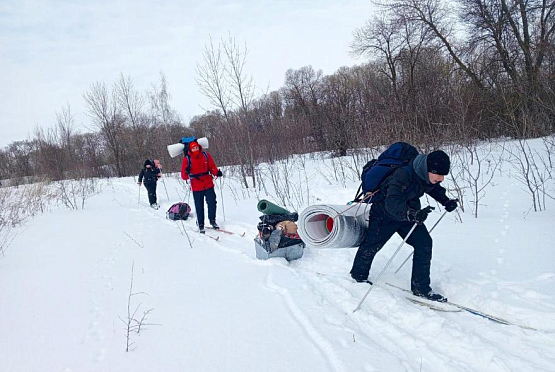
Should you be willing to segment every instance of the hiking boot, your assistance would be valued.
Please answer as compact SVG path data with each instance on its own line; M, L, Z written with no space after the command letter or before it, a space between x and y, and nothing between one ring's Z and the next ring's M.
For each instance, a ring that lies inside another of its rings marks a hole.
M219 230L220 228L218 224L217 225L216 221L211 221L210 223L213 229L215 230Z
M200 225L199 228L199 233L204 234L205 234L205 230L206 231L204 227L204 225Z
M417 291L413 291L413 295L427 299L431 301L442 302L447 302L447 298L441 295L430 290L428 293L425 293Z

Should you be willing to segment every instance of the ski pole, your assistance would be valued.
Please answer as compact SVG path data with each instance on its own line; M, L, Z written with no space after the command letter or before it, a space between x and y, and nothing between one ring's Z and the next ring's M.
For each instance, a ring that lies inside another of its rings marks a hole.
M162 178L162 182L164 186L165 191L167 196L168 202L170 201L169 195L165 184L165 180L166 179Z
M394 274L397 274L407 261L411 258L414 253L414 251L412 251L409 255L398 268L395 272ZM429 231L430 234L439 223L443 218L446 215L447 211L444 211L444 212Z
M191 205L190 204L190 197L192 192L192 188L189 185L187 181L186 180L187 188L187 204Z
M138 204L140 204L140 198L141 190L141 186L142 185L138 184L139 188L138 187L139 191L138 200Z
M376 285L379 280L385 271L399 251L411 235L415 229L417 227L418 223L414 223L414 224L409 232L399 246L395 252L383 268L375 280L373 285L370 286L370 287L353 312L354 313L358 310L359 310L362 304L365 300L371 291Z
M162 166L159 160L158 159L154 159L154 162L155 168L159 169L160 178L162 179L162 183L163 183L168 201L169 202L170 200L168 192L166 187L164 178L162 178Z
M224 222L226 221L225 214L225 206L223 196L223 189L221 177L220 178L220 192L222 204L222 210L224 221Z

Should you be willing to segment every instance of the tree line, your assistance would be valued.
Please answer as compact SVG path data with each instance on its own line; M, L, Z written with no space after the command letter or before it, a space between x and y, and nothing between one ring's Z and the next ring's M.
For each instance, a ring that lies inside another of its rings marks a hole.
M178 171L180 159L170 159L165 147L184 136L209 137L211 151L219 165L232 165L246 187L256 186L256 166L262 162L272 162L296 154L312 152L328 152L333 156L343 156L349 151L372 148L401 140L416 144L423 152L449 142L465 143L502 137L524 139L552 134L555 130L555 2L542 0L459 0L455 2L436 0L394 0L380 5L380 15L354 31L351 46L353 54L366 58L367 62L351 67L342 67L329 76L310 66L287 70L281 89L258 94L253 80L247 72L248 50L231 37L205 45L203 61L197 65L197 82L201 92L211 101L209 110L185 123L171 106L165 77L146 94L138 93L130 78L123 76L109 88L103 83L94 83L83 95L94 131L85 134L75 133L71 108L65 107L57 115L57 128L47 130L37 129L32 140L13 142L0 152L0 159L6 166L0 169L0 179L21 179L40 176L55 180L67 178L122 176L135 175L146 157L160 157L167 171Z

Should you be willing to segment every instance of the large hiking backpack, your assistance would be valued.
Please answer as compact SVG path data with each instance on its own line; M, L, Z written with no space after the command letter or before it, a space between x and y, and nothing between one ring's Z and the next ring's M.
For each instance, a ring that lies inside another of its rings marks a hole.
M197 141L197 138L195 136L192 136L188 137L182 137L180 141L180 143L184 144L187 148L191 142Z
M191 210L190 206L186 203L182 202L178 202L178 203L173 204L168 210L166 214L167 218L171 220L187 220L191 211Z
M188 153L189 148L189 144L192 142L198 141L197 137L192 136L190 137L182 137L181 142L184 146L184 155L187 159L187 166L185 170L185 173L191 178L199 178L201 177L209 174L209 169L205 172L200 173L196 174L190 174L191 166L191 159ZM203 150L202 152L208 164L208 157L207 152Z
M370 160L363 168L361 175L361 184L358 189L354 201L357 202L363 201L369 203L377 201L374 195L378 193L380 185L395 169L402 167L408 168L409 163L418 155L418 150L410 144L403 142L396 142L388 147L377 159ZM412 171L408 173L412 176Z

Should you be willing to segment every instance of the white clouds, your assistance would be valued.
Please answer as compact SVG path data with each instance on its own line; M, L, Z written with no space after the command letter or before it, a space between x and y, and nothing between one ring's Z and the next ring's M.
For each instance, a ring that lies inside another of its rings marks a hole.
M158 80L160 70L166 75L173 99L172 104L186 119L202 112L199 105L206 105L206 99L200 95L194 79L196 63L202 63L202 50L211 35L215 42L231 34L241 44L246 43L250 52L247 67L260 90L275 89L282 85L286 69L309 65L330 74L342 65L351 65L355 63L347 54L352 31L370 17L370 4L368 0L338 1L301 0L297 1L173 1L122 0L118 1L16 1L0 5L0 125L3 133L0 146L26 137L36 125L53 125L56 113L69 102L79 124L87 121L82 95L93 82L100 81L110 85L117 80L120 73L130 76L139 90L147 90Z

